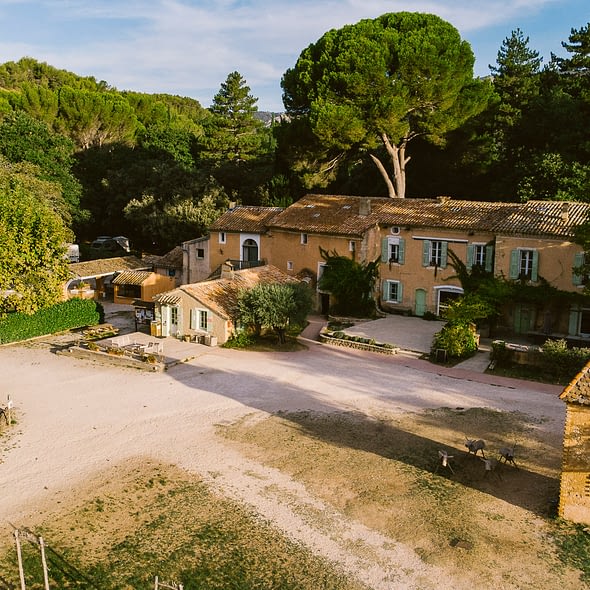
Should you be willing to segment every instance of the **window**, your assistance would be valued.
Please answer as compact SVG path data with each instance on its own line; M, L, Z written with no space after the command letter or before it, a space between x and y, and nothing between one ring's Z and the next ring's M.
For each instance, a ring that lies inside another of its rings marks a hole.
M208 311L203 309L191 309L190 318L190 328L193 330L197 330L208 331Z
M225 244L226 242L226 233L224 232L219 232L219 243L221 244Z
M579 252L574 255L574 262L572 272L572 281L574 285L579 286L584 286L588 281L588 275L580 273L581 274L577 274L578 269L584 265L585 259L584 252Z
M387 302L394 303L400 303L402 300L402 283L398 281L387 280L383 282L383 300Z
M510 273L510 279L516 279L537 281L538 277L538 251L531 249L516 249L511 252Z
M356 250L356 245L355 241L351 240L349 242L349 251L354 253Z
M168 269L168 276L171 277L175 277L176 273L176 270L172 268Z
M446 268L447 260L447 242L439 240L423 240L423 266L439 268Z
M390 264L394 263L399 264L404 264L405 244L404 239L397 237L387 237L382 239L382 252L381 261Z
M317 282L317 290L321 292L320 284L323 274L327 265L328 264L324 262L320 262L318 263Z
M204 248L197 248L196 251L196 258L199 259L204 259L205 255L205 251Z
M493 268L493 259L494 255L493 250L493 245L489 244L479 244L476 243L467 245L467 268L471 269L474 267L479 267L489 272L491 272Z
M306 233L301 233L301 244L306 245L308 242L308 234Z
M291 261L287 261L287 270L292 271L293 269L293 262Z

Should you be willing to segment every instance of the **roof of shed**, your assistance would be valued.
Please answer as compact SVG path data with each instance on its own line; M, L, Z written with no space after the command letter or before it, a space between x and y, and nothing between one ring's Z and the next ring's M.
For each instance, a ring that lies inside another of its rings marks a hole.
M125 257L117 257L100 259L69 264L69 269L72 275L76 278L83 279L104 276L127 270L148 269L150 265L134 256L127 256Z
M590 405L590 360L579 373L574 378L561 394L559 398L569 403L575 403L581 405Z
M113 279L112 283L119 285L123 284L126 285L141 285L149 278L154 274L152 271L123 271L118 276Z

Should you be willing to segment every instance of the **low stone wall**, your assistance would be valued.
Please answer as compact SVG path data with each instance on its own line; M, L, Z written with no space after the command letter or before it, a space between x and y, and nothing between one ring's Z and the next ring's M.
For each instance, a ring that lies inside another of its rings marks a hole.
M350 339L346 339L335 337L329 333L320 333L319 337L321 342L329 345L349 348L361 350L365 350L382 354L391 355L397 354L399 348L388 346L378 343L373 344L360 342Z
M160 372L165 370L165 363L161 362L150 363L146 361L127 355L119 355L111 354L97 350L92 350L78 346L72 346L57 353L83 359L106 363L113 365L139 369L140 370L151 372Z

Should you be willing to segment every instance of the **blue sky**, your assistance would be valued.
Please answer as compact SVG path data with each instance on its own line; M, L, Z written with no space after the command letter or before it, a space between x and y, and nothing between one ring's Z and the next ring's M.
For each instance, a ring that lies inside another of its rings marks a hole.
M329 30L388 12L407 10L437 14L455 26L472 47L476 58L475 75L488 75L503 40L517 27L530 37L530 47L538 51L547 63L551 53L565 55L560 43L567 40L571 30L590 23L590 0L580 0L241 0L0 0L0 64L29 56L58 68L105 81L120 90L175 94L195 98L207 107L229 73L236 70L244 77L261 110L282 111L280 80L285 70L294 65L301 51Z

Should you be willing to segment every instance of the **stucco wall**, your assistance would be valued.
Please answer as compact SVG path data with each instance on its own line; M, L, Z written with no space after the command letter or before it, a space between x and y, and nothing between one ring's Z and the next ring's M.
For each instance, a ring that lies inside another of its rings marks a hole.
M568 403L567 409L564 433L564 441L559 511L559 515L572 521L590 525L590 407L577 404Z

